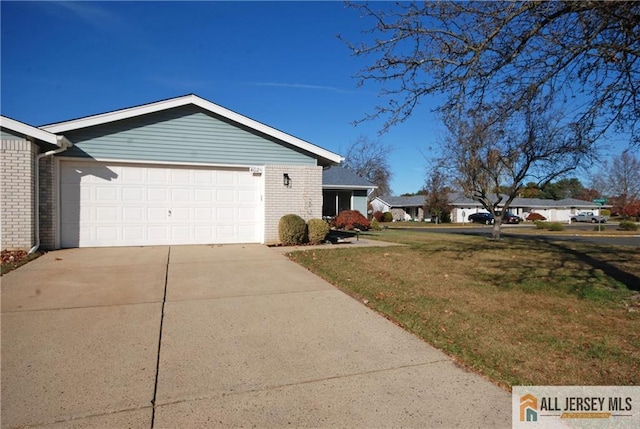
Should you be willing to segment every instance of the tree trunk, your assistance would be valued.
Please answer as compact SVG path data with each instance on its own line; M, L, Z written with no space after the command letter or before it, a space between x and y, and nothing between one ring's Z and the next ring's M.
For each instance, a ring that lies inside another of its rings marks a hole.
M492 239L495 240L500 240L500 235L502 218L494 217L494 222L492 230Z

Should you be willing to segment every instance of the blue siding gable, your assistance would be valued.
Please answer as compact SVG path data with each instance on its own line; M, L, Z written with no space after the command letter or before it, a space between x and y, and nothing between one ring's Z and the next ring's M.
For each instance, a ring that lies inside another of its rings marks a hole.
M312 155L292 146L225 119L195 106L184 106L176 108L92 127L65 132L65 136L74 143L73 147L60 155L64 156L141 161L253 165L280 164L316 165L316 160Z
M17 139L21 140L25 139L25 136L19 133L17 133L8 129L2 128L0 130L0 138L3 140L17 140Z

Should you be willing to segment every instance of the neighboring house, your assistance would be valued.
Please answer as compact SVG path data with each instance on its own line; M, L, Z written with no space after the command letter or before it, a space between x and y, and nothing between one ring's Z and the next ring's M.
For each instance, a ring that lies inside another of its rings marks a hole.
M592 202L569 198L561 200L526 198L515 198L510 206L509 211L525 219L531 213L539 213L550 221L568 222L571 217L582 211L589 210L599 214L600 206ZM394 221L420 221L431 218L428 214L425 216L423 209L425 201L425 196L398 197L382 196L375 199L371 203L374 211L392 212ZM473 213L487 212L479 202L458 194L451 194L449 203L453 208L450 219L454 223L461 223L468 222L468 216Z
M367 216L368 195L377 187L352 171L343 167L335 166L324 168L322 176L323 200L323 206L322 213L323 217L335 217L340 211L347 210L357 210L365 216Z
M425 199L425 195L418 195L416 196L380 196L375 198L371 203L374 212L379 211L384 213L390 211L393 215L393 221L421 221L425 220L425 215L424 211Z
M38 234L42 248L51 249L73 247L230 243L261 243L278 241L278 221L284 214L295 213L306 219L322 217L322 168L340 164L341 156L193 95L188 95L157 102L35 128L9 119L2 118L3 193L2 206L2 248L28 248L37 242ZM40 193L39 231L36 222L34 190L37 185ZM61 152L36 160L36 154L56 148ZM4 191L12 186L20 187L12 195Z
M582 211L589 210L600 214L600 206L592 202L569 198L560 200L529 198L515 198L510 205L508 210L524 219L531 213L538 213L547 218L548 221L568 222L571 217ZM463 222L468 222L468 216L473 213L482 212L487 212L479 202L473 200L460 195L454 195L451 199L451 204L454 208L451 215L452 222L462 223Z

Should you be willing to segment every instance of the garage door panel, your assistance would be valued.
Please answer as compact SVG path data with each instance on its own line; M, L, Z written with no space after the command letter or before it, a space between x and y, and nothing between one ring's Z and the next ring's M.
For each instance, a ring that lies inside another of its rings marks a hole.
M228 171L218 171L217 173L216 171L217 185L221 186L228 185L234 185L234 182L235 176L234 172Z
M260 242L261 203L260 192L261 176L251 174L248 170L203 168L159 167L139 165L108 165L97 163L62 162L60 175L61 193L61 247L182 244L233 243Z
M171 184L184 184L189 185L193 182L191 176L192 172L188 170L180 170L176 169L171 171Z
M209 223L213 221L214 220L213 213L213 209L210 207L196 207L194 210L194 220L199 223L203 222L207 222Z
M210 170L198 170L194 171L194 182L202 186L203 185L210 185L214 184L214 172Z
M234 201L234 190L232 189L219 189L216 194L217 198L216 199L218 203L233 203Z
M123 240L143 240L145 237L144 230L145 228L141 225L136 226L134 225L129 225L122 228Z
M93 220L100 223L105 222L117 222L121 220L120 211L119 207L110 206L108 207L95 207L95 217Z
M256 201L256 193L254 190L248 189L246 190L242 189L238 191L238 201L239 203L252 204Z
M128 168L119 169L119 172L125 183L132 184L144 184L146 176L145 172L143 168L132 167Z
M164 207L147 207L147 220L151 222L166 222L168 219L168 209Z
M110 226L99 226L95 228L96 238L97 241L104 240L110 240L110 241L118 239L118 233L120 228L114 224Z
M234 208L230 207L219 207L217 208L216 209L216 214L215 221L217 222L224 223L228 223L233 222L235 213Z
M147 201L152 202L163 202L163 203L168 201L168 194L169 190L164 188L147 188Z
M144 201L145 197L145 194L142 186L128 186L122 188L122 200L126 202L137 202Z
M258 220L258 214L256 211L248 209L239 209L238 212L238 220L245 223L250 224L253 226Z
M158 243L162 243L169 240L169 227L164 225L152 225L147 227L148 235L148 239L152 242Z
M192 197L190 192L190 188L174 188L172 189L171 190L171 201L174 202L182 202L191 201Z
M164 185L169 185L170 182L169 177L169 170L162 168L154 168L146 171L147 183L151 184Z
M192 209L188 207L177 207L173 206L171 210L172 223L190 221L192 218L191 213Z
M194 201L204 203L210 203L214 200L213 195L214 197L214 193L213 190L209 189L195 189L194 192Z
M122 220L127 223L136 222L146 221L144 208L140 207L122 207Z

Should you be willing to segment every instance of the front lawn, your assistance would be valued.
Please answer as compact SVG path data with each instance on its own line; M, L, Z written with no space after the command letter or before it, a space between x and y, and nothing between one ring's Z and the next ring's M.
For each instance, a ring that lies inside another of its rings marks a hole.
M405 243L403 247L312 250L291 253L291 258L367 305L451 356L461 364L486 376L507 389L514 385L639 385L640 379L640 249L607 246L585 243L560 244L510 237L498 242L479 237L387 230L375 234L381 239Z

